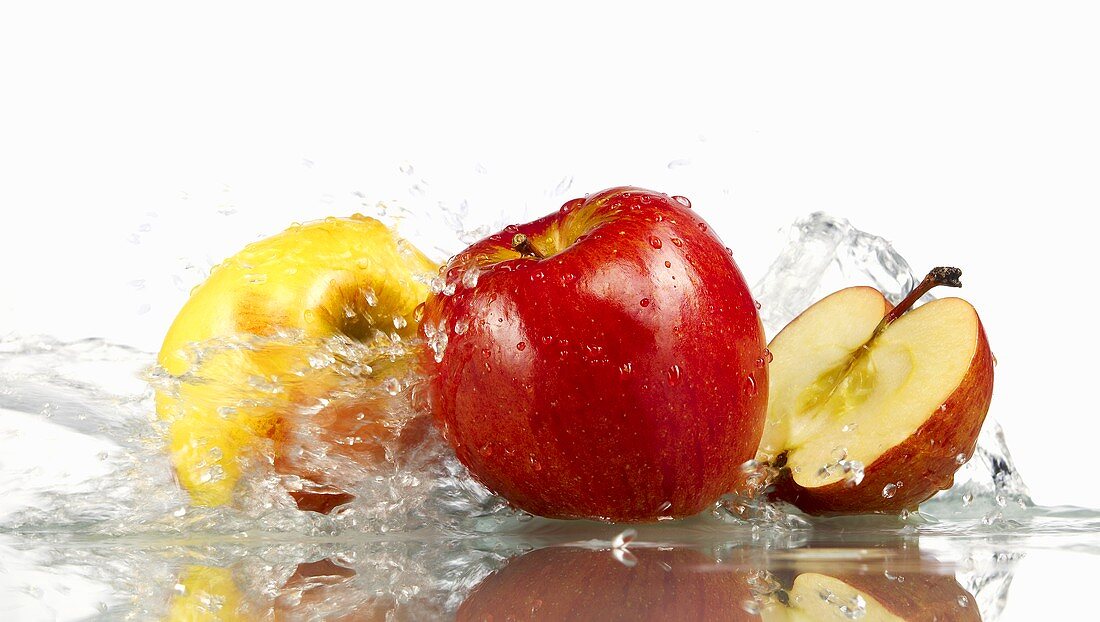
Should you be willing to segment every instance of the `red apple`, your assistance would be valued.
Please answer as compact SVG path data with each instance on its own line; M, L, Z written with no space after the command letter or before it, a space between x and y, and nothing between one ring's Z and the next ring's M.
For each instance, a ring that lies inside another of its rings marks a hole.
M742 464L753 457L763 429L768 389L764 336L753 298L729 250L683 198L623 186L568 202L557 212L524 225L509 227L480 241L453 258L444 269L445 284L426 301L420 330L430 347L426 354L430 409L458 456L478 480L522 510L548 517L638 521L693 515L742 483Z

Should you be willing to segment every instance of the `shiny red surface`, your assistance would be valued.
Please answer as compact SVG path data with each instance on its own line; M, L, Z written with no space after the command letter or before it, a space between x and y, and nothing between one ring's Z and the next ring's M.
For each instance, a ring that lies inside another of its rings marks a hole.
M634 188L616 188L567 203L561 211L525 225L510 227L471 246L449 262L445 274L454 294L434 293L426 304L420 332L447 331L447 344L438 363L430 350L425 353L431 410L460 459L480 481L518 507L543 516L636 521L694 514L742 482L741 465L754 456L763 426L768 388L764 337L753 298L728 249L693 210L666 195ZM547 258L521 257L511 248L515 234L526 234L537 247L547 249L556 228L565 248ZM475 287L464 277L473 265L481 271Z

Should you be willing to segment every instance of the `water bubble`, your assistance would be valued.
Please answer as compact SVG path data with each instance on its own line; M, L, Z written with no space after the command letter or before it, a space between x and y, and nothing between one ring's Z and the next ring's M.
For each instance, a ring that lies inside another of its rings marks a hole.
M744 392L746 396L751 397L755 396L757 393L757 385L754 377L750 375L746 379L744 387Z
M681 381L682 373L680 366L673 364L666 372L668 383L671 386L677 385Z
M373 288L369 287L365 287L363 290L363 297L368 306L372 307L377 306L378 302L378 298L376 293Z
M413 316L415 321L419 322L422 320L425 308L425 303L421 301L414 309Z
M882 491L882 496L885 498L893 498L895 495L897 490L897 486L892 483L885 485Z
M962 465L967 462L967 458L965 453L960 453L955 456L955 461L958 465Z
M478 266L474 265L467 268L462 277L462 284L466 289L471 289L477 286L481 272Z
M469 323L467 319L463 318L455 322L453 329L456 335L463 335L468 331L469 327Z
M616 535L611 542L612 548L617 549L626 549L637 536L637 531L632 528L628 528Z
M541 340L544 345L548 345L552 343L553 339L553 335L542 335Z
M619 370L621 375L628 375L632 373L632 362L626 362L619 366Z
M407 321L404 317L400 316L394 316L392 319L393 326L399 330L404 329L408 325Z
M524 351L526 349L527 345L525 342L521 341L516 344L516 349L520 351Z
M672 265L670 261L666 260L664 263L665 267L667 268L671 268Z
M676 195L672 197L675 201L679 203L685 207L689 208L691 207L691 203L689 199L683 196Z
M428 340L428 344L434 355L434 359L437 364L442 362L449 338L446 330L436 330Z
M441 293L446 286L447 285L445 277L442 275L438 275L432 279L429 283L429 287L432 293L436 294Z
M642 298L639 303L642 308L647 307L651 304L651 300L648 298Z
M456 291L457 285L456 283L452 281L445 286L441 291L445 296L453 296Z
M701 221L697 223L697 225L700 230L700 231L705 232L708 230L708 225L704 222Z
M662 248L662 243L660 239L656 236L650 236L648 242L654 249L658 249Z
M402 385L401 381L396 378L389 378L383 383L383 387L391 396L395 396L399 394L402 389Z
M965 608L969 606L969 599L966 595L961 595L957 598L957 602L959 606Z
M754 300L754 305L757 310L760 310L762 307L762 305L760 301L756 300Z
M669 239L673 244L673 245L677 247L681 247L683 246L683 242L680 238L673 237Z

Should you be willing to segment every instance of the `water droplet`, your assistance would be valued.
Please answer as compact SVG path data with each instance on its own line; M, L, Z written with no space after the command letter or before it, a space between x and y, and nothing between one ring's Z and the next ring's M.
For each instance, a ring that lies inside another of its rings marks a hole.
M679 384L682 378L682 371L678 365L672 365L666 372L667 377L669 385L673 386Z
M541 337L541 340L544 345L548 345L552 343L553 339L553 336L549 335L545 335Z
M960 595L957 600L958 606L965 608L969 606L969 598L964 595Z
M643 308L648 307L651 303L650 299L648 298L642 298L639 303Z
M628 528L614 537L611 543L614 549L626 549L629 545L637 536L637 531L632 528Z
M764 350L764 357L767 363L770 364L774 361L774 356L770 349L766 348Z
M677 247L681 247L683 246L683 242L681 239L673 237L674 238L670 238L670 241Z
M755 302L754 300L754 305L757 310L759 310L762 308L762 304L757 300Z
M675 201L679 203L685 207L690 208L691 204L690 200L686 197L677 195L672 197Z
M465 288L471 289L477 286L481 272L479 267L475 265L468 267L462 277L462 283Z
M757 395L757 386L754 377L750 375L746 379L744 390L745 395L751 397Z
M425 307L425 303L422 302L414 308L413 316L415 321L420 322L423 318Z
M561 282L563 286L566 286L573 283L577 278L576 274L570 272L566 272L561 277Z
M396 378L388 378L383 384L383 388L392 396L396 396L402 389L402 385L400 381Z
M526 343L521 341L516 344L516 349L520 351L524 351L526 349L527 345Z
M624 375L628 375L632 373L632 362L624 362L619 368L620 374Z
M404 317L400 316L394 316L392 319L393 326L398 330L404 329L408 325L407 321Z
M887 499L892 498L895 496L897 490L897 486L891 483L884 486L882 492L882 496Z
M457 321L454 326L453 329L456 335L463 335L468 331L469 327L469 322L464 318Z
M671 262L666 260L664 263L665 267L667 268L671 268L672 265Z
M452 281L445 286L440 292L446 296L453 296L456 291L457 287L456 282Z
M965 453L960 453L956 455L955 460L958 465L962 465L967 462L967 458Z
M851 422L846 424L841 428L842 432L851 432L857 429L858 424L854 422Z
M697 223L697 225L700 230L700 231L705 232L708 230L708 225L704 222L701 221Z
M847 448L838 446L833 448L832 452L832 456L838 463L847 460Z
M658 249L662 248L662 242L658 237L654 236L649 236L649 243L654 249Z
M378 298L376 293L371 287L366 287L363 291L363 295L364 299L368 306L373 307L378 304Z

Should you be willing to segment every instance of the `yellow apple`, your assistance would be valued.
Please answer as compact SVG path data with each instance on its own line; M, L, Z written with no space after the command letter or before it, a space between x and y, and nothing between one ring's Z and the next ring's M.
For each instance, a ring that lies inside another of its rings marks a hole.
M259 444L267 438L274 442L277 463L293 471L294 460L279 460L279 444L294 435L300 410L311 406L318 421L327 419L348 435L357 426L368 426L377 434L393 428L378 421L390 391L364 392L360 384L402 380L409 367L404 358L404 340L414 337L417 329L416 307L428 296L428 280L437 274L437 265L379 221L359 215L296 225L281 233L252 244L214 269L208 279L194 290L169 329L157 360L167 380L159 384L156 397L157 414L168 423L169 448L179 481L197 505L214 506L230 502L244 462L254 458ZM363 456L372 455L367 441Z
M768 346L774 357L770 367L769 408L759 456L784 469L774 493L809 513L896 512L915 509L919 503L952 484L953 474L972 454L993 393L993 359L981 321L971 305L958 297L935 300L910 311L912 304L934 285L959 285L957 269L937 269L895 309L878 291L867 287L848 288L835 293L814 304L782 330Z

